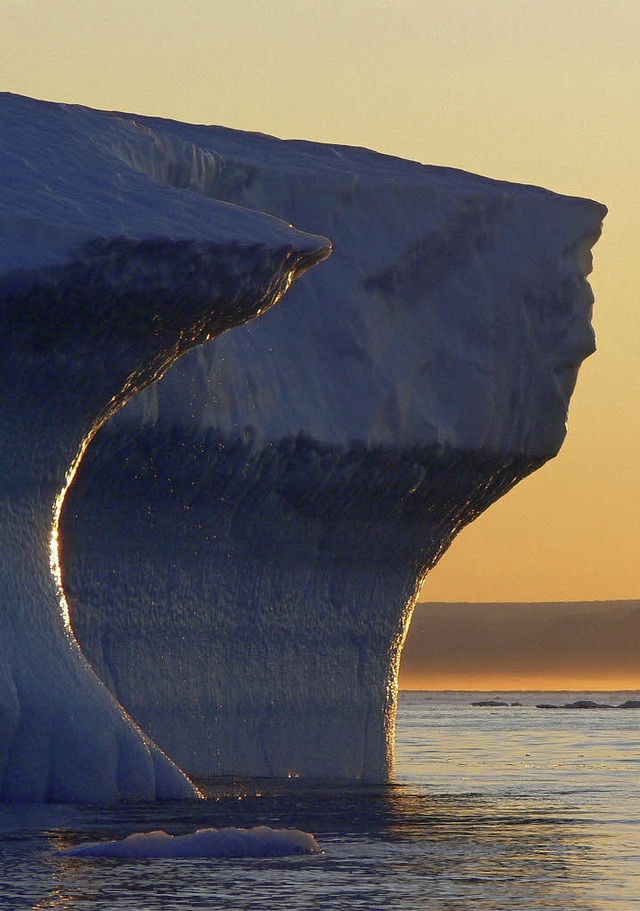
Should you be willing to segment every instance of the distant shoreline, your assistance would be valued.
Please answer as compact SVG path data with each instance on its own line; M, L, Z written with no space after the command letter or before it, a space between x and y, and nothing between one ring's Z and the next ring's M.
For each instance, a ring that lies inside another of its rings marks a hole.
M506 600L490 601L467 601L463 600L449 601L441 601L443 600L431 601L421 600L416 603L416 610L423 607L451 605L471 605L480 607L496 605L523 606L523 607L534 606L556 606L589 605L593 606L600 605L636 605L640 606L640 598L631 598L629 599L619 599L605 600L601 599L589 600L562 600L540 601L510 601Z
M533 694L540 695L545 694L552 695L573 693L578 694L604 695L633 693L640 692L640 683L637 687L616 689L587 688L577 689L573 688L541 689L499 688L469 689L465 688L453 689L446 689L426 688L422 689L400 688L398 692L407 694L418 693L450 694L454 695L467 694L471 695L480 694L504 695L527 694Z
M416 607L402 657L399 684L401 690L425 690L439 692L632 692L640 688L640 599L629 600L553 602L421 602Z

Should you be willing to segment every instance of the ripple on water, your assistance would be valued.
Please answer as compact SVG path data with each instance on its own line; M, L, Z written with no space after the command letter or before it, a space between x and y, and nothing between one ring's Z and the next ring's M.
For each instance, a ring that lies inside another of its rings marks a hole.
M398 783L390 786L348 785L339 782L218 780L203 783L210 797L205 803L141 804L114 807L0 806L0 908L70 909L74 911L196 911L200 909L313 909L317 911L416 911L503 911L627 911L638 897L637 858L640 854L640 787L636 769L640 740L631 712L562 713L564 718L528 707L488 710L434 695L402 697L398 726ZM163 829L177 836L206 826L296 827L315 834L324 853L318 856L251 859L136 860L79 859L60 856L59 849L81 842L124 837L132 832Z

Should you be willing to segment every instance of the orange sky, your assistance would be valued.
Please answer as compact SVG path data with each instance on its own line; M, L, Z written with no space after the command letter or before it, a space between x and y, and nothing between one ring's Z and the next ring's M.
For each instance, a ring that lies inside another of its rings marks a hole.
M618 599L639 597L640 413L640 308L636 302L640 285L640 183L637 176L640 154L640 3L636 0L540 0L532 2L457 0L325 0L319 5L290 0L135 0L56 0L3 0L0 39L0 87L48 99L226 125L294 137L362 145L431 163L460 167L499 178L543 185L564 193L592 196L610 207L604 235L595 250L596 325L600 351L584 366L571 409L569 439L559 458L526 481L465 531L426 582L424 599L506 601Z

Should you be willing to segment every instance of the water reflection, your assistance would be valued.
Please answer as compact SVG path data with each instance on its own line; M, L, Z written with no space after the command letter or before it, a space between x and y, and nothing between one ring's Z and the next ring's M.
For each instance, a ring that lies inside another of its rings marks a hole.
M205 781L209 799L206 803L146 804L101 808L37 807L0 807L0 846L2 850L1 907L14 908L128 911L215 908L225 909L312 908L323 911L389 908L410 911L416 908L453 911L511 909L593 911L583 887L589 879L590 826L566 814L562 807L527 799L436 794L408 786L353 786L295 781ZM315 834L326 853L320 856L254 860L164 860L124 861L63 858L55 852L81 840L100 840L160 828L179 835L204 826L247 826L298 827Z

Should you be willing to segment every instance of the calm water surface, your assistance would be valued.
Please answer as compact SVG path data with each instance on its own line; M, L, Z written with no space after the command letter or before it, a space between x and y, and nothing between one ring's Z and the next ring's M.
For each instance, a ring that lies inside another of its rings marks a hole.
M0 806L0 908L125 911L313 909L317 911L417 911L552 911L640 910L640 710L544 710L535 708L535 702L571 702L584 694L491 694L523 705L504 708L472 708L470 703L487 694L402 693L397 732L397 782L390 786L350 786L300 781L210 781L208 802L99 808L18 805ZM62 858L57 850L81 841L123 837L134 831L165 830L178 835L202 826L294 826L314 833L325 852L320 856L272 859L128 861ZM639 694L585 694L585 698L616 704Z

